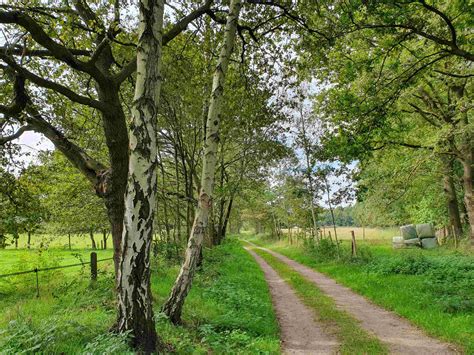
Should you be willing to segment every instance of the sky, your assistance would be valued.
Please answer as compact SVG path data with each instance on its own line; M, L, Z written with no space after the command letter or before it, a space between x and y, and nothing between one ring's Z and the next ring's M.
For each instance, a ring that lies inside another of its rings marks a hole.
M50 141L40 134L32 131L27 131L18 138L13 141L14 143L19 145L21 150L20 155L21 160L25 163L25 166L35 163L37 158L38 152L46 150L54 150L54 145Z

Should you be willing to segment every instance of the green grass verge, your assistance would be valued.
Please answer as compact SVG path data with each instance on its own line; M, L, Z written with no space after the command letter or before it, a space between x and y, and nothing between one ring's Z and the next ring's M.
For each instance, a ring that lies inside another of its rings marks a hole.
M366 261L356 260L322 260L320 256L301 246L292 246L251 238L250 240L256 244L269 248L329 276L379 305L404 317L431 335L456 344L468 354L474 354L474 313L471 308L474 290L473 273L474 257L466 251L460 252L442 248L435 250L407 249L395 250L390 247L375 245L366 245L366 251L371 255ZM425 270L430 268L435 268L430 272Z
M182 326L173 326L158 312L173 283L179 268L162 260L154 260L152 282L158 333L178 354L235 353L240 354L279 354L279 333L277 321L274 315L268 288L262 273L251 256L243 250L238 242L230 240L221 246L205 251L204 267L198 272L185 305ZM104 265L96 283L90 284L88 268L57 270L51 272L40 281L41 297L35 298L35 282L24 275L1 280L0 287L0 354L33 353L99 354L110 353L131 353L124 337L110 335L108 331L114 321L116 313L113 286L112 264L108 270ZM38 262L67 264L77 258L63 251L49 249L48 257L38 261L34 251L10 251L0 251L0 260L10 259L10 272L18 266L22 259L26 269ZM86 257L89 251L81 253Z
M293 269L270 254L260 249L252 249L269 263L286 282L294 289L301 300L309 307L313 310L318 321L323 322L328 330L336 336L340 342L340 346L339 351L343 354L384 354L388 353L388 349L378 339L361 328L356 320L346 312L337 309L333 299L325 295L311 282L306 279Z

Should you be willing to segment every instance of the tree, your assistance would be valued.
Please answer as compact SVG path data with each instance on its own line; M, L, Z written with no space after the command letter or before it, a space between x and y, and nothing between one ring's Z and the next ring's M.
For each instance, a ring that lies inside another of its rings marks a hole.
M356 160L363 161L370 160L374 152L394 146L420 150L428 157L441 160L443 166L439 181L445 188L447 210L458 234L462 230L456 210L457 198L454 169L448 156L455 157L464 167L463 187L466 210L472 205L472 168L470 164L472 153L470 106L464 101L469 94L470 63L473 59L471 46L468 41L469 11L463 1L443 2L432 5L424 1L384 3L380 6L356 2L344 9L337 10L338 18L332 17L323 5L321 10L335 29L331 31L323 25L320 29L334 34L334 42L325 53L320 51L310 59L303 54L301 60L308 69L304 72L312 74L328 84L319 97L318 108L325 113L325 148L330 155L346 161ZM308 35L308 43L316 43ZM320 69L313 70L316 62Z
M35 192L36 188L30 185L26 176L18 177L0 167L0 179L2 183L0 190L0 216L2 217L0 221L0 248L5 248L7 244L7 235L10 234L13 238L13 243L18 246L19 233L27 232L29 236L46 218L46 210L39 200L38 196ZM28 248L30 243L28 242Z
M150 253L153 236L153 224L156 206L157 180L157 141L156 143L158 103L160 95L164 0L141 0L139 4L139 21L137 55L137 71L132 119L129 132L130 146L128 181L125 199L125 212L118 282L118 311L117 327L119 332L131 332L133 347L147 353L152 353L158 350L159 341L155 328L150 279L151 275L150 264Z
M227 70L234 45L238 19L241 6L240 0L231 0L226 24L224 41L213 77L213 81L206 126L205 145L201 181L201 189L198 200L198 206L195 214L195 218L189 239L184 261L169 297L163 307L164 313L175 323L180 322L182 308L185 298L189 292L202 245L202 241L207 228L210 206L212 202L214 179L217 160L217 152L219 137L219 127L221 119L222 102Z
M134 20L129 16L123 16L131 9L116 0L112 6L96 7L82 0L76 0L64 7L61 1L49 3L47 8L43 6L21 6L14 3L1 5L0 24L13 25L13 29L6 32L7 37L0 58L3 63L1 69L10 75L14 84L12 105L0 105L0 112L4 114L3 122L9 123L8 128L0 141L4 143L12 140L29 129L44 134L71 162L89 181L104 201L110 222L114 247L114 259L116 270L119 266L128 168L128 134L125 109L131 97L123 94L127 92L127 80L136 70L136 55L129 49L134 46L134 29L127 26L127 21ZM108 163L103 162L68 136L67 121L72 118L61 110L56 110L58 103L68 102L67 114L72 111L81 112L84 108L93 115L99 115L106 146ZM209 11L212 0L209 0L178 20L163 37L164 45L180 34L189 23ZM30 98L25 82L30 82L30 91L43 94ZM17 40L24 31L28 34L23 43ZM39 107L53 109L40 111ZM52 72L44 68L56 68Z

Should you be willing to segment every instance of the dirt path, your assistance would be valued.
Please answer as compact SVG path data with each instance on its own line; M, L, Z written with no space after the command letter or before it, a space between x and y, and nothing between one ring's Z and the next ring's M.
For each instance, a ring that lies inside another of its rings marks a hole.
M249 253L253 256L263 271L271 293L273 306L280 326L281 336L281 343L282 353L287 354L333 354L337 353L338 345L336 338L333 336L324 332L321 325L317 323L314 319L312 310L305 306L298 298L291 288L262 258L252 251L246 248Z
M355 293L350 289L339 284L335 281L325 275L271 250L255 246L269 253L285 263L306 278L316 284L319 289L334 299L338 308L344 310L360 321L361 327L377 336L382 342L387 344L392 354L414 354L418 355L429 354L459 354L452 345L442 342L427 335L406 320L391 312L371 303L363 297Z

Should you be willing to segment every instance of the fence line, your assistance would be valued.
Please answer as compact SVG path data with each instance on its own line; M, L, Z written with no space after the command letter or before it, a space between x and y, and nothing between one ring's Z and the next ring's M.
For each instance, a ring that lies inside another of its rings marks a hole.
M43 268L37 268L30 270L11 273L5 274L0 275L0 278L11 277L11 276L22 275L31 273L35 273L36 277L36 297L39 297L40 292L39 285L39 279L38 272L48 271L78 266L91 265L91 280L94 281L97 279L97 263L103 261L112 260L114 257L98 260L97 259L97 253L92 252L90 256L90 262L84 262L73 264L58 266Z
M4 274L0 274L0 278L25 274L31 273L35 272L36 273L44 271L48 271L53 270L65 268L77 266L82 266L87 265L92 263L90 262L81 262L81 263L59 266L44 268L37 268L30 270L12 273ZM114 258L112 257L110 258L102 259L96 261L99 262L111 260Z

